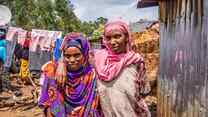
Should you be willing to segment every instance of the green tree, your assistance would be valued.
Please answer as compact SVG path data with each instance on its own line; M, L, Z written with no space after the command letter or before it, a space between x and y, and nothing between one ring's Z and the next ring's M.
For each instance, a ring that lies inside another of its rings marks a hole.
M97 18L95 22L97 26L98 28L100 24L105 24L107 21L107 19L103 17L98 17L100 18Z
M7 6L11 9L13 16L12 21L12 25L21 27L25 29L30 30L33 28L45 29L50 30L60 30L66 32L76 31L80 30L80 25L81 21L76 17L73 11L73 6L69 0L2 0L1 2L0 0L0 4L3 4Z
M81 32L85 33L86 35L92 37L93 39L97 38L98 35L99 37L102 33L101 29L102 30L103 30L102 27L103 29L105 22L106 24L107 19L102 17L97 18L95 21L83 22L82 22L80 26L81 26L80 31ZM97 36L95 36L96 34Z
M92 33L92 38L90 39L95 40L96 40L100 38L103 34L104 30L104 24L100 24L98 28L99 29L94 30L93 35Z
M16 26L21 27L25 29L30 30L34 28L38 29L55 30L63 31L64 33L73 32L71 31L81 32L85 34L87 36L92 36L94 31L98 29L100 25L105 23L107 19L106 19L102 17L97 18L96 21L90 21L86 22L86 21L81 22L76 16L73 11L74 10L73 6L70 1L71 0L0 0L0 4L6 5L7 6L11 9L13 17L11 22L12 26Z

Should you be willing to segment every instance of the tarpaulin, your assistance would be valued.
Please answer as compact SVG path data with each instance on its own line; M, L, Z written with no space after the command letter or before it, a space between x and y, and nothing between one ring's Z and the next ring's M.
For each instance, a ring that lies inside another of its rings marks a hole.
M56 39L57 39L61 32L55 31L39 30L33 29L32 32L32 37L30 42L29 51L29 67L30 71L38 71L40 70L42 65L48 61L52 60L52 49Z

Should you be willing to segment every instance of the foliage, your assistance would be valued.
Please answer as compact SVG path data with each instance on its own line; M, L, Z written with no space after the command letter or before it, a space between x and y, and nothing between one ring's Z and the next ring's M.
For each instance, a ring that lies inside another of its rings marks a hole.
M33 28L45 29L50 30L59 30L67 32L75 31L78 26L80 22L73 12L73 8L70 2L71 1L63 0L8 0L1 3L5 5L6 5L11 9L13 16L12 21L12 25L15 26L19 26L25 29L30 30Z
M21 27L28 30L35 29L57 30L58 30L66 33L74 31L83 33L87 36L91 36L94 30L98 28L100 24L104 24L106 20L105 18L101 17L97 19L97 20L93 22L93 21L86 22L86 21L82 22L77 18L73 11L73 6L70 1L71 0L0 0L0 4L6 5L7 6L11 9L12 13L12 18L11 25L14 26Z
M93 35L92 33L92 38L90 39L95 40L96 40L100 38L101 37L102 37L104 30L104 25L102 24L100 24L98 28L99 29L94 30Z

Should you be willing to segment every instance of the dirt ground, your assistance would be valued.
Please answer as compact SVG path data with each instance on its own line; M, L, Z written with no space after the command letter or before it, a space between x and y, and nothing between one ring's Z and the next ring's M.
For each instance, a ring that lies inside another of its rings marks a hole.
M36 106L28 110L24 111L25 107L23 108L21 108L13 110L9 109L8 111L8 107L4 108L1 108L0 111L0 116L5 117L43 117L43 114L40 108Z
M14 97L12 93L5 92L1 93L0 94L0 117L43 117L43 113L41 109L37 106L37 98L34 98L33 94L34 90L34 87L31 85L28 85L24 86L19 89L22 93L22 95L20 96ZM156 117L156 109L157 99L155 95L150 94L145 99L148 105L150 110L152 113L152 117ZM15 79L12 80L12 85L18 85ZM9 97L8 99L5 98ZM3 96L4 98L2 98Z
M38 107L36 101L37 103L37 96L34 96L35 92L35 87L30 84L26 85L22 85L18 83L18 78L14 77L11 77L10 79L12 87L16 87L19 92L20 90L21 94L22 95L16 96L14 93L14 91L5 91L0 93L0 117L43 117L43 115L42 110Z

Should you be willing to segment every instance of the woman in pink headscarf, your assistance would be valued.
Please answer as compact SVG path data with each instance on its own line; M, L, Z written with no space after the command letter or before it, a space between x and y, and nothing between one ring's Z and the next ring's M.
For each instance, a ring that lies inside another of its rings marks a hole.
M97 71L98 77L98 90L100 97L100 101L103 113L107 117L149 117L151 116L147 106L144 101L140 95L141 90L144 85L144 78L145 70L143 58L139 54L132 51L131 44L131 38L127 23L120 20L114 20L116 21L111 21L106 24L104 30L104 38L103 42L106 47L106 49L96 51L94 55L95 63L95 67Z

